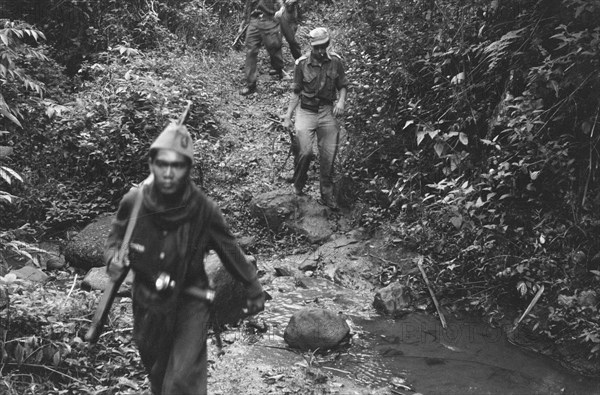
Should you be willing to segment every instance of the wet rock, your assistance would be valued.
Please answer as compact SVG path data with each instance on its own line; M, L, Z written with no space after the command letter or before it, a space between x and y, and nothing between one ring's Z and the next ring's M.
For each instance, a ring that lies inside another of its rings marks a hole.
M66 266L66 262L64 257L62 254L60 247L57 243L45 241L40 243L39 248L44 251L36 253L37 258L41 267L49 271L62 269Z
M280 262L274 266L275 275L279 277L282 277L293 276L296 271L296 269L288 262Z
M269 229L275 232L280 232L286 229L293 233L306 236L313 243L321 242L328 239L334 232L328 220L328 209L316 202L308 196L297 196L289 191L280 189L259 195L252 199L250 206L251 213Z
M299 269L299 270L304 272L309 271L314 271L316 270L318 266L318 261L316 260L308 259L306 260L300 264Z
M104 290L108 284L110 280L105 267L97 267L89 270L88 272L82 281L81 288L85 290ZM131 297L131 289L134 276L132 271L130 271L116 294L119 296Z
M65 259L67 263L74 267L88 270L94 267L100 267L104 266L104 260L103 255L105 242L111 228L112 219L114 215L103 215L94 222L88 225L71 240L66 244L64 252Z
M18 278L37 283L45 283L48 279L48 275L41 270L37 268L30 266L25 266L16 270L12 270L10 273L14 274Z
M49 254L45 263L47 270L59 270L65 267L66 266L66 262L64 258L58 255L53 254Z
M296 289L297 285L297 281L292 277L287 276L283 277L278 277L273 280L270 285L269 288L277 292L283 293L292 292Z
M291 347L306 350L325 349L333 347L341 343L349 335L350 329L347 323L342 317L335 313L327 310L316 308L306 308L295 313L291 318L284 332L284 339Z
M412 300L410 289L396 282L383 288L376 292L373 303L373 307L381 313L396 316L400 316L410 312Z

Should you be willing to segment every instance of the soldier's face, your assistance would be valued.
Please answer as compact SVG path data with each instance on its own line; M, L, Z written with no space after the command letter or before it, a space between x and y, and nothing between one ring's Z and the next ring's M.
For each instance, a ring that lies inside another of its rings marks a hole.
M312 51L313 55L316 59L320 61L324 60L327 56L327 51L328 43L320 45L313 45L312 47Z
M155 186L159 192L165 195L172 195L181 191L184 187L190 172L190 166L188 161L185 156L175 151L166 149L159 149L154 158L150 162L150 170L154 176L154 180Z

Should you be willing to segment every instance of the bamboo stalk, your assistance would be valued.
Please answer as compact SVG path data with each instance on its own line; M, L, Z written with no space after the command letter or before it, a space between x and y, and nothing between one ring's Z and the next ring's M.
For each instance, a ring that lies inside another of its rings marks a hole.
M538 290L536 294L524 312L516 323L512 329L512 331L516 330L516 329L525 316L528 315L540 298L544 290L544 285L542 285Z
M418 267L426 284L427 287L432 298L440 319L443 328L446 329L447 327L446 321L439 304L424 270L422 265L423 259L421 255L417 261Z

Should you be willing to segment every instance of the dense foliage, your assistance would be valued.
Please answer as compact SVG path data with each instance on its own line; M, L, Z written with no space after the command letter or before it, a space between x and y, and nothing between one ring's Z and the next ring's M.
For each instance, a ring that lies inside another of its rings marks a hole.
M25 2L13 5L15 15L26 16L48 29L47 36L51 47L47 49L26 47L27 51L17 52L7 45L8 74L23 81L25 86L11 84L5 107L16 115L3 112L7 131L0 142L13 148L12 163L27 181L22 185L12 185L7 192L23 197L3 213L4 226L20 226L26 223L37 223L47 230L47 236L62 234L69 227L84 223L113 207L120 197L144 172L144 155L152 138L171 120L177 119L187 100L193 101L192 114L188 122L193 132L201 129L208 134L218 135L216 124L207 112L202 81L187 81L186 78L195 62L180 44L194 44L199 51L216 50L216 38L224 46L224 28L217 28L237 7L227 8L226 4L191 1L182 9L174 2L142 2L48 1L46 5L52 12L42 14L39 2ZM9 30L1 34L10 38L28 35L45 38L41 32L23 24L21 30ZM30 88L40 93L43 85L47 89L44 97L21 96L23 89ZM171 62L166 53L190 59L190 62ZM8 181L17 176L8 168L1 175ZM47 57L49 53L61 62L63 67ZM203 38L190 43L192 36ZM202 29L211 29L211 35Z
M355 83L355 104L348 125L353 134L355 155L346 175L346 183L364 185L357 198L369 203L361 218L366 225L375 226L396 217L392 229L409 244L432 258L431 269L449 301L460 302L461 309L483 310L497 318L518 305L523 310L543 284L546 290L527 327L557 342L582 345L589 358L596 360L600 357L600 332L596 290L600 277L598 232L600 228L598 175L599 139L596 127L600 104L596 93L600 83L599 53L600 31L596 22L600 14L600 2L572 0L554 1L422 1L410 2L350 0L341 15L350 28L338 34L349 44L345 54Z

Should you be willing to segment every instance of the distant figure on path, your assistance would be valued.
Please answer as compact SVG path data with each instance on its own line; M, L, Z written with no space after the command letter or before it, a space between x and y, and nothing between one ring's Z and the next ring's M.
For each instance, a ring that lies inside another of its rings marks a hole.
M295 146L294 191L297 195L302 195L307 179L307 172L314 155L312 146L316 135L320 158L320 183L321 203L334 210L338 207L335 197L333 179L334 163L338 148L340 132L340 128L335 116L340 116L344 113L348 82L345 73L345 68L340 56L327 50L330 43L330 36L327 28L319 27L308 33L312 49L309 55L303 56L296 61L292 86L292 92L287 112L283 117L283 125L286 129L291 127L291 117L299 103L301 107L296 111L295 126ZM335 99L339 91L339 98Z
M296 61L302 54L300 45L296 39L296 34L298 27L299 9L298 0L285 0L284 4L284 8L279 11L277 16L280 20L280 24L282 33L289 45L291 54Z
M154 181L129 191L121 201L106 242L105 257L110 278L117 279L130 265L135 274L132 293L134 323L133 336L150 379L152 395L201 395L207 393L207 351L206 342L209 326L209 286L203 260L209 249L216 251L227 270L246 287L248 296L247 305L248 313L253 314L264 309L265 297L255 269L239 247L216 204L189 179L194 159L193 141L185 126L170 124L150 146L148 164ZM136 202L142 203L125 259L118 259L119 251L124 238L131 213Z
M247 29L245 41L246 50L245 69L244 67L245 79L245 85L239 93L245 96L251 94L256 91L256 82L258 78L257 67L257 60L260 46L264 45L270 57L271 66L274 74L281 80L284 76L283 71L284 63L282 55L282 36L279 19L274 16L278 11L282 11L283 5L282 0L253 0L250 4L251 6L250 21Z

